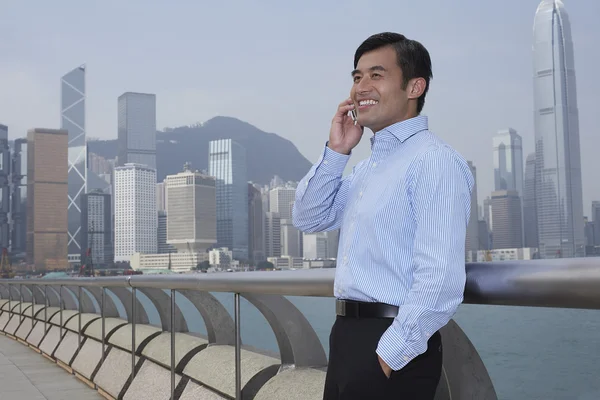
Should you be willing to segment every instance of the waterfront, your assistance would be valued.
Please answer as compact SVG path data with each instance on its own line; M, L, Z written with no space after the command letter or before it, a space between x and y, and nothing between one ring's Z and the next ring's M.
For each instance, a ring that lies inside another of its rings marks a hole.
M494 306L462 305L455 318L478 350L494 383L499 399L506 400L597 400L600 396L600 334L600 311ZM271 351L277 351L275 338L262 315L242 298L241 307L242 338L245 344ZM288 297L310 321L327 351L329 330L334 318L333 298ZM179 301L187 319L198 322L189 324L191 330L205 333L199 313ZM233 298L232 294L214 293L218 297L233 316ZM152 314L150 318L157 321L158 315Z

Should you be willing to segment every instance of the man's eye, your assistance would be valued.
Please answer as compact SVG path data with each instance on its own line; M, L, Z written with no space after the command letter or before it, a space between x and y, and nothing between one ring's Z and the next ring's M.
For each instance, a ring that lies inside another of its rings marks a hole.
M359 81L360 79L360 77L359 76L355 76L354 75L353 80L355 83Z
M377 78L381 77L381 75L377 73L373 73L372 76L372 78Z

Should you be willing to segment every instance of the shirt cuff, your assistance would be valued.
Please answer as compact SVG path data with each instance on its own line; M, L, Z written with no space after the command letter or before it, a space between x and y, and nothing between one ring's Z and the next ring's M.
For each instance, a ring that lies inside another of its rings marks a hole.
M397 371L401 369L409 363L410 361L418 356L415 351L415 349L410 347L406 342L405 338L400 335L394 326L395 322L383 333L378 345L376 352L392 370Z
M350 158L351 154L343 154L336 152L327 146L327 142L318 168L321 169L328 173L338 175L342 175L347 163Z

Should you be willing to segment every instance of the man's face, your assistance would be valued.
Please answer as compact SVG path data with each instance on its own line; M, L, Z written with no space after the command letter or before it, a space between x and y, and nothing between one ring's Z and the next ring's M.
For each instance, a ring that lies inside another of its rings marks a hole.
M356 69L353 73L353 86L351 90L351 97L354 102L358 115L358 124L371 129L374 133L390 125L408 118L408 101L409 97L406 90L403 90L403 78L401 69L398 65L396 51L390 45L376 50L365 53L360 58Z

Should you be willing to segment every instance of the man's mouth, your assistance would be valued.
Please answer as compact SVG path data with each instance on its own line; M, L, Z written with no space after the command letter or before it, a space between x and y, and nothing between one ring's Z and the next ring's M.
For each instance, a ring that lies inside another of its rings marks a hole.
M375 105L378 104L378 101L370 99L366 100L362 100L358 102L360 110L361 109L362 109L370 107Z

